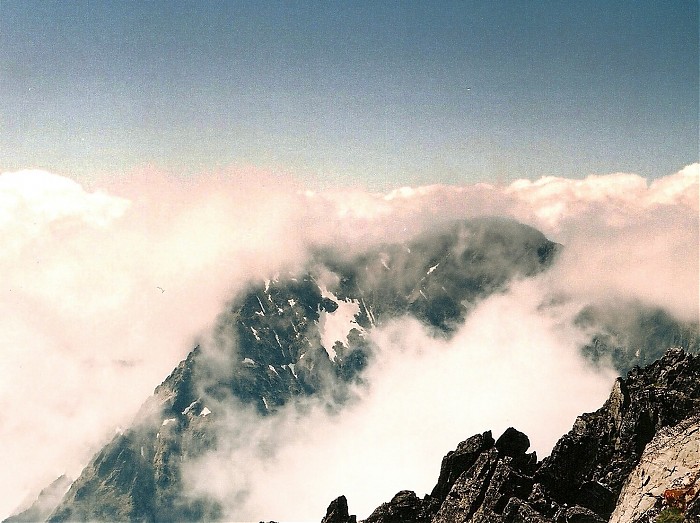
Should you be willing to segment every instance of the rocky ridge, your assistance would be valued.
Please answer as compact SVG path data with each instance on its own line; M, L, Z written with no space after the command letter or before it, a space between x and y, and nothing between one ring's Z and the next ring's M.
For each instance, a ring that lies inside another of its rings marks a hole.
M649 522L663 510L678 510L687 521L698 523L700 510L695 484L700 474L698 455L700 427L700 357L670 348L660 360L643 369L634 368L625 379L617 379L609 398L599 410L580 416L571 430L558 441L550 456L538 462L534 453L528 453L529 438L511 427L495 442L490 432L472 436L444 457L436 487L422 499L411 491L401 491L390 501L381 505L364 522L369 523L452 523L456 522L551 523ZM341 511L348 503L335 500L323 523L348 523L353 520L348 511ZM682 502L670 498L669 492L685 489Z

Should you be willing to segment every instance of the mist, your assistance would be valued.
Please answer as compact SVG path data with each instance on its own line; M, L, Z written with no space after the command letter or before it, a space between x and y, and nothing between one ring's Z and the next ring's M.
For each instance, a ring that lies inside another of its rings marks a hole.
M477 307L451 339L437 338L415 319L395 320L371 333L375 352L363 385L357 387L355 401L333 414L313 400L291 405L271 417L258 417L234 405L209 404L217 431L227 443L201 458L186 462L183 469L192 493L213 496L224 504L225 519L233 521L267 520L296 521L320 520L328 503L342 493L347 496L352 511L362 518L401 489L415 490L420 497L431 491L438 478L441 457L468 436L491 429L496 437L511 425L527 433L540 458L547 455L560 435L569 430L578 413L598 408L607 397L615 375L611 370L595 369L580 358L577 349L586 337L572 325L573 306L557 306L543 312L540 305L548 294L548 278L518 282L508 293L491 296Z
M294 406L265 421L241 409L211 411L222 427L237 426L244 436L200 461L188 463L188 479L194 490L238 502L226 509L237 518L320 519L329 501L345 493L353 511L362 516L402 488L427 493L436 481L441 457L469 435L491 429L496 437L510 425L527 433L541 458L581 412L597 408L607 396L614 376L609 369L592 367L579 355L586 336L573 326L573 316L586 304L637 303L662 309L681 321L698 322L698 193L700 167L697 163L651 183L635 174L599 175L576 180L547 177L503 185L405 187L383 195L356 189L311 192L287 176L250 169L232 169L185 180L149 170L129 178L100 179L87 188L65 177L36 170L0 174L0 233L5 245L0 261L3 275L1 333L0 406L5 414L0 430L5 466L0 476L0 516L5 516L63 473L76 477L89 458L120 426L125 427L151 392L208 331L228 299L252 279L303 266L312 247L326 244L353 252L372 244L405 238L450 219L497 215L510 217L534 227L566 247L556 265L539 278L520 282L477 306L449 340L438 338L410 319L399 320L370 334L378 349L351 404L333 415L311 404L301 416Z

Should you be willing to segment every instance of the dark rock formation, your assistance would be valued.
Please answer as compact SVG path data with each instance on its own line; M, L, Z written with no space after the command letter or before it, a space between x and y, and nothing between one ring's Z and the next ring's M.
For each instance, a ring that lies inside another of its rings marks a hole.
M616 507L623 485L632 481L630 474L640 461L646 446L662 429L680 424L676 431L685 435L699 432L700 394L700 358L676 349L669 349L661 359L644 369L634 368L626 378L617 380L609 398L598 411L580 416L569 433L559 439L550 456L538 463L534 453L528 454L529 440L524 434L510 427L495 443L489 432L471 437L445 456L438 481L432 492L421 500L412 492L403 491L374 511L366 521L373 523L425 523L481 522L498 523L600 523L608 521ZM687 507L687 521L697 521L700 503L694 497ZM672 470L677 463L655 463L656 468Z
M321 523L356 523L356 516L349 516L347 499L343 496L340 496L329 505L326 515L322 520Z
M422 502L413 491L401 491L394 496L390 502L383 504L374 511L365 521L367 523L402 523L408 521L425 521L422 517Z
M645 447L662 427L675 425L700 409L700 358L672 348L660 360L643 369L635 368L628 375L627 380L618 379L609 398L602 408L593 413L580 416L569 433L560 439L549 457L545 458L536 474L536 478L559 503L571 505L580 504L600 513L607 519L613 510L623 484L638 462ZM597 482L596 495L592 495L590 486Z

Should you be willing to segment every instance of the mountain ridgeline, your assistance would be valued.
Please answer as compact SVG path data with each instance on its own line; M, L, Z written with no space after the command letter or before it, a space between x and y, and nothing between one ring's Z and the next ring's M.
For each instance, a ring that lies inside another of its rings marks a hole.
M434 336L450 337L478 303L494 293L504 292L513 280L535 276L550 267L561 247L530 227L505 219L491 218L446 223L407 241L374 246L352 254L328 247L315 248L305 269L253 283L233 298L218 318L213 332L182 361L144 404L131 427L118 435L94 456L57 505L42 510L40 519L54 521L185 521L226 519L225 510L217 500L188 490L181 463L201 457L226 442L220 439L234 436L235 430L222 430L218 406L235 404L257 419L270 419L286 405L312 400L335 412L353 398L353 387L363 382L365 370L373 359L372 329L407 315L420 321ZM631 408L648 384L632 377L618 383L619 392L603 407L604 413L583 419L542 463L526 452L528 438L513 429L494 442L489 432L468 440L446 459L436 489L424 499L404 491L366 521L599 521L611 514L623 483L658 429L681 421L696 405L697 394L679 390L657 409L653 397L643 412L626 418L622 410ZM668 346L680 346L693 353L698 351L698 324L682 325L662 312L636 307L628 314L612 317L591 306L581 311L576 322L593 334L582 352L593 363L613 362L621 372L660 357ZM345 499L341 497L330 506L326 522L350 522ZM674 357L685 362L696 373L697 361ZM8 520L26 521L27 511ZM670 398L685 402L677 409Z

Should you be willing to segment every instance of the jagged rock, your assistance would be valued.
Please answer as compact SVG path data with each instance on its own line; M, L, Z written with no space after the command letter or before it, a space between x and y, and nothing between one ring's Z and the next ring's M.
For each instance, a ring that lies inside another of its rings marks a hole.
M663 488L686 488L682 506L687 522L700 523L700 497L695 486L700 487L700 357L670 348L661 359L644 369L633 368L626 379L617 380L607 401L598 411L580 416L569 433L560 439L550 456L539 463L533 463L534 454L527 454L529 438L511 427L495 443L490 432L476 435L463 442L443 459L439 479L431 494L421 500L412 492L402 492L375 511L367 522L388 523L403 508L405 523L431 522L436 523L470 522L507 523L604 523L612 517L611 523L651 523L662 508Z
M670 348L661 359L643 370L636 368L631 371L626 380L618 379L609 398L601 409L593 413L582 415L576 421L572 430L558 441L549 457L544 459L536 474L536 478L558 503L572 506L579 502L591 502L591 508L607 519L615 508L614 504L625 481L638 462L645 447L652 439L657 431L666 426L673 425L700 409L700 358ZM612 495L590 496L587 491L593 481L610 491Z
M495 443L490 430L480 434L475 435L460 443L455 451L449 452L442 460L440 472L438 480L429 497L438 503L438 507L444 501L454 484L461 475L472 467L483 452L493 447Z
M348 505L346 497L341 495L329 504L326 515L322 520L321 523L356 523L356 516L352 515L349 515Z
M390 502L383 504L374 511L363 523L420 523L427 521L422 516L422 510L423 502L416 495L413 491L401 491L394 496Z
M533 488L532 477L520 465L531 463L525 453L529 446L529 439L522 433L510 427L489 450L482 451L473 466L458 478L433 520L434 523L447 523L453 521L487 521L491 522L504 521L505 509L512 498L526 498Z
M447 523L459 521L468 521L480 508L485 498L490 481L494 474L498 460L498 452L494 447L480 454L472 467L465 473L460 476L453 486L434 519L432 523Z
M530 446L530 440L525 434L511 427L509 427L498 439L495 444L499 452L499 455L512 457L517 463L519 469L527 471L531 474L535 471L537 463L537 458L536 453L525 454Z
M511 427L510 427L499 437L495 444L495 445L499 452L499 455L514 457L525 453L530 448L530 439L524 434Z
M546 517L540 512L518 498L513 497L508 502L504 510L503 517L503 523L552 523L552 519Z

